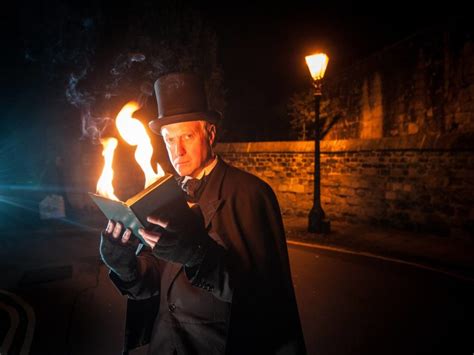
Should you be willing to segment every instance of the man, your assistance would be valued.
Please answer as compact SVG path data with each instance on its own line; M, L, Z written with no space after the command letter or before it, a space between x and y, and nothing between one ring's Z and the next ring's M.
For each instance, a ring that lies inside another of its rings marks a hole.
M177 212L171 208L149 217L149 222L157 225L157 229L139 231L149 245L136 256L131 231L123 229L121 224L111 220L101 237L101 256L111 270L110 277L120 291L130 298L127 319L128 348L149 342L149 354L305 354L305 349L290 272L286 242L278 203L271 187L257 177L228 165L213 150L216 137L216 124L220 117L217 112L208 110L203 83L192 73L174 73L159 78L155 84L159 117L149 124L154 132L163 136L170 160L188 194L189 210Z

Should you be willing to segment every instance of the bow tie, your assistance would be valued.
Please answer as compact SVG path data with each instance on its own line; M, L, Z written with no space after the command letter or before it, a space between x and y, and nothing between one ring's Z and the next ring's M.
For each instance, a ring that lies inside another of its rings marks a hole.
M188 177L178 177L177 179L178 183L183 190L187 195L191 202L196 202L199 198L199 197L202 192L204 187L207 180L207 176L205 176L201 179L197 179Z

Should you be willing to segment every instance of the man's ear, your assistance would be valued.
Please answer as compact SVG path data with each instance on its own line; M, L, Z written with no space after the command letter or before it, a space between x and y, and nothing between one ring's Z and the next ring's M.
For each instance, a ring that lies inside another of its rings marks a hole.
M216 135L216 126L213 124L211 124L208 129L208 135L211 148L212 147L215 145Z

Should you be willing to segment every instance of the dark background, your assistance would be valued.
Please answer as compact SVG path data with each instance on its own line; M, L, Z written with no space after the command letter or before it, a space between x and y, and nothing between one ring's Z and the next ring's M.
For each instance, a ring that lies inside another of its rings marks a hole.
M222 68L224 97L226 102L221 141L262 141L291 139L287 114L288 99L293 93L311 88L310 77L303 57L319 49L326 52L330 58L326 80L376 52L415 33L437 25L456 21L457 16L416 14L408 4L397 3L376 15L354 15L357 11L356 5L338 2L327 4L311 1L300 1L277 5L200 2L200 6L178 0L178 6L193 9L217 36L217 64ZM151 9L159 10L161 2L137 2L87 1L63 3L58 1L27 1L16 4L3 14L2 27L3 40L1 102L2 108L0 138L0 183L31 179L31 170L36 179L44 179L47 168L69 142L81 139L81 113L65 98L70 72L78 72L83 40L76 27L70 25L71 33L62 33L60 37L54 32L55 23L68 22L58 14L70 12L72 20L79 20L84 28L91 16L98 15L99 21L93 23L96 27L92 32L100 42L89 64L97 69L88 73L89 80L98 82L102 80L99 68L113 65L112 49L119 45L131 23ZM156 115L155 97L150 96L138 117L146 122ZM124 102L111 100L106 108L110 117L114 117ZM66 64L57 62L58 50L75 54Z

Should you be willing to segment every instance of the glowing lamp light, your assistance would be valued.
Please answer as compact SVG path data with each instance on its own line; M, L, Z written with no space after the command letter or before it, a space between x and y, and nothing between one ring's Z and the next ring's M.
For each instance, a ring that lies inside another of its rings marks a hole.
M313 79L315 81L321 80L324 76L328 63L329 59L327 55L323 53L319 53L311 55L305 57L306 63Z

